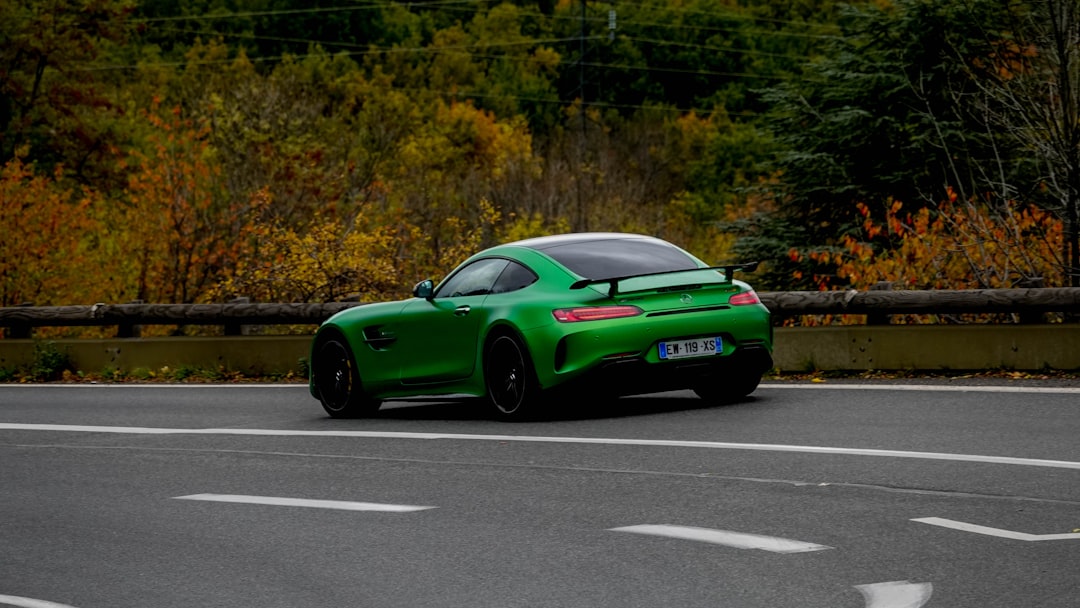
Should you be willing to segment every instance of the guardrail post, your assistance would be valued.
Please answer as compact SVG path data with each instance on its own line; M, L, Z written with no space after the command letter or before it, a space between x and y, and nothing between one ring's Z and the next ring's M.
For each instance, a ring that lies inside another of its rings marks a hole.
M224 336L236 336L247 335L246 327L240 323L234 322L227 322L224 326ZM246 297L237 297L225 302L231 304L245 304L250 302L250 298Z
M6 328L5 335L7 339L29 339L32 337L33 327L28 323L24 323L22 324L14 324ZM32 307L33 303L27 302L17 304L17 307Z
M866 321L867 325L889 325L891 320L891 315L876 313L869 313ZM892 291L894 283L890 281L879 281L869 288L870 291Z
M1038 312L1022 312L1018 315L1020 324L1041 324L1046 322L1046 314ZM1043 277L1032 277L1023 279L1019 282L1018 287L1023 288L1045 288L1045 281Z
M142 325L129 322L123 322L118 325L116 337L119 338L140 338ZM144 304L145 302L140 299L135 299L127 303L132 304Z

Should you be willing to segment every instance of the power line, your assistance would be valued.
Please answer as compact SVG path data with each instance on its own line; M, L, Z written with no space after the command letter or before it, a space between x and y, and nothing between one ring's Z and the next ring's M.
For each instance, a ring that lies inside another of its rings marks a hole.
M487 55L465 52L470 46L449 47L387 48L356 51L344 51L336 53L310 53L269 56L247 56L248 60L254 63L280 62L287 58L300 59L315 57L361 56L368 55L406 53L436 53L449 52L471 57L480 57L490 59L503 59L520 62L539 62L539 60L525 57L509 57L501 55ZM586 67L603 69L665 73L768 80L817 82L817 79L778 75L767 75L745 72L725 72L705 70L623 64L583 62ZM169 61L119 65L75 67L71 70L84 72L130 70L142 67L181 67L191 65L227 65L236 61L236 57L222 59ZM564 39L552 39L548 41L578 41L577 37ZM592 40L603 39L602 35L588 38ZM493 44L489 46L506 46Z
M392 53L437 53L449 50L500 47L542 45L555 43L576 42L580 41L581 37L565 37L567 38L533 39L512 42L490 43L473 43L452 46L400 47L367 48L361 51L350 51L345 54L354 55L387 54ZM635 42L672 46L701 50L800 60L807 57L749 49L741 49L629 36L624 35L623 38ZM257 35L248 33L212 32L216 36L293 43L301 43L326 47L356 48L365 46L357 43ZM165 27L164 31L202 35L207 32ZM589 36L586 40L599 40L604 36ZM262 61L273 61L282 57L267 57ZM533 61L530 59L508 58L517 61ZM599 68L601 64L589 64ZM305 57L309 55L299 55L296 57ZM630 66L611 66L615 67L632 67Z
M633 71L659 72L705 76L716 76L732 78L740 78L770 80L791 81L795 80L807 82L817 82L819 80L781 75L767 75L745 72L725 72L702 70L657 67L653 66L638 66L626 64L585 63L586 66L600 68Z
M362 11L388 8L390 2L372 2L366 5L361 5L330 7L312 7L301 9L285 9L266 11L236 12L220 13L210 13L199 15L192 15L145 18L139 21L146 23L192 20L215 20L271 16L325 13ZM422 7L445 6L468 3L472 0L442 0L425 3Z
M531 39L509 42L492 42L488 43L478 42L458 45L440 46L431 45L422 47L377 47L367 44L348 42L337 42L309 39L257 35L249 33L215 32L207 32L175 28L165 28L163 31L201 35L209 35L232 38L240 38L257 41L264 40L279 42L301 43L323 47L333 46L364 50L346 51L337 54L359 55L401 53L436 53L450 50L482 48L526 46L536 45L541 46L551 43L576 42L578 37L538 39ZM309 55L294 55L300 57Z
M251 33L208 32L174 28L155 28L163 31L313 45L350 49L332 54L312 53L247 57L254 63L269 63L282 61L287 57L295 58L382 55L407 53L420 54L459 53L474 58L536 63L541 60L530 57L482 54L474 50L523 46L540 47L544 45L601 40L606 36L586 36L585 24L603 20L586 18L583 0L580 20L583 26L579 36L506 42L475 43L447 46L361 48L363 44L357 43L255 35ZM649 66L584 61L584 45L581 55L574 65L581 68L690 75L708 78L732 78L781 81L812 80L791 75L765 75L756 73L716 71L686 68ZM190 20L209 20L274 15L291 15L381 9L387 7L387 3L373 3L361 6L312 8L147 19L147 23L163 23ZM739 49L631 36L622 37L633 42L669 45L708 51L745 54L790 59L801 59L805 57L745 49ZM133 65L93 66L78 68L84 71L133 69L142 66L177 67L191 65L219 65L232 63L236 58L224 59L146 63ZM432 91L437 94L480 99L506 99L524 102L565 105L565 100L507 95ZM629 24L695 31L731 31L746 34L746 30L687 25L653 24L629 20ZM655 106L610 103L599 101L587 103L590 107L623 109L647 109ZM448 11L461 11L460 5L467 4L468 0L449 0L429 3L424 6L439 6ZM708 113L713 110L695 108L674 108L670 111ZM521 15L542 16L522 10ZM738 115L756 116L754 113L732 113ZM766 35L781 35L781 32L767 32ZM577 92L583 93L584 80ZM712 14L693 10L694 14Z
M387 47L331 53L313 53L291 54L259 57L255 56L247 56L251 62L272 62L281 61L286 58L299 59L323 56L358 56L383 54L428 53L434 54L458 51L467 56L479 56L470 52L463 52L475 48L483 48L521 46L531 46L539 43L560 42L578 42L579 37L547 39L500 43L483 43L437 47ZM90 65L72 68L77 71L101 71L135 69L141 67L174 67L188 65L217 65L233 63L236 57L216 60L190 60L102 66ZM320 45L325 43L317 41L296 40ZM344 43L335 43L341 46L350 46L355 47L360 45ZM483 57L502 58L506 56L492 55ZM603 38L601 36L593 36L590 40ZM214 33L222 36L226 34Z
M812 27L828 28L832 24L824 24L805 21L785 20L780 19L756 16L736 11L731 10L727 7L721 7L729 9L716 12L712 12L677 6L664 5L663 9L673 12L694 15L720 16L724 15L742 17L755 21L774 23L785 25L796 25ZM657 7L640 2L635 2L627 0L619 0L620 6L632 6L643 9L652 9Z
M718 47L714 46L679 42L668 40L661 40L628 36L623 37L634 42L640 42L659 45L672 46L702 50L751 55L801 60L806 60L806 55L798 56L779 53L774 53L749 49L739 49L728 47Z
M818 39L824 40L842 38L834 34L815 34L777 30L766 30L744 29L725 27L668 23L642 20L633 16L622 15L619 19L620 29L629 29L634 26L721 33L735 33L765 37L788 37ZM522 10L518 14L523 16L544 18L559 21L585 22L591 25L600 25L608 23L609 18L606 14L600 17L581 17L569 15L544 15L538 12ZM748 21L759 21L774 22L783 24L815 26L824 28L829 26L806 22L788 21L760 18L738 13L727 13L744 18ZM450 12L465 12L469 9L452 7L444 9ZM713 13L698 11L694 14L718 16ZM687 10L668 6L668 10ZM619 0L622 5L626 3Z
M622 23L628 23L640 26L664 28L665 27L677 30L688 30L723 33L735 33L747 35L756 35L762 37L782 37L805 38L820 40L839 39L843 36L820 34L810 34L777 30L760 30L691 25L680 24L676 25L664 23L637 21L627 17Z
M362 6L328 7L315 7L300 9L286 9L278 10L145 18L138 21L146 24L181 21L207 21L264 16L274 16L363 11L387 8L390 4L385 2L373 2ZM622 29L628 29L633 26L725 33L736 33L769 37L801 37L817 39L833 39L841 37L834 35L820 35L778 30L751 30L700 25L677 24L643 21L638 20L631 16L623 16L620 22ZM553 20L580 21L592 24L599 24L608 22L608 17L593 17L565 15L546 15L536 11L519 10L518 15L526 17L535 17ZM466 8L457 7L464 4L480 4L467 0L443 0L424 4L423 8L438 7L451 12L477 12ZM759 18L738 13L727 13L743 17L749 20L764 21L795 25L815 25L813 23ZM715 13L674 7L665 7L669 11L715 16ZM646 5L638 3L628 3L642 7Z

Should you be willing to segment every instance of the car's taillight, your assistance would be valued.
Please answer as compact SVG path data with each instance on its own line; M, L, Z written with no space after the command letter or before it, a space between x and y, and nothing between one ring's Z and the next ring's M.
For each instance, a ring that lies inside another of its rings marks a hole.
M760 300L757 295L752 289L750 291L739 293L730 297L729 304L733 306L750 305L760 303Z
M563 322L576 322L602 320L637 316L643 314L643 310L635 306L618 306L586 307L553 310L552 313L556 320Z

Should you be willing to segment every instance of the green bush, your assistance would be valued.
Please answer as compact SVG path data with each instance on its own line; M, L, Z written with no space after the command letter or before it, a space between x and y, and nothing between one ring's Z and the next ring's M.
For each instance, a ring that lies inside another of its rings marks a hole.
M198 368L190 366L182 365L175 370L172 375L172 379L179 381L183 381L190 378L196 377L200 374L200 370Z
M52 342L39 342L34 345L34 355L31 370L31 376L37 381L53 381L62 379L64 371L74 371L69 352L61 350Z

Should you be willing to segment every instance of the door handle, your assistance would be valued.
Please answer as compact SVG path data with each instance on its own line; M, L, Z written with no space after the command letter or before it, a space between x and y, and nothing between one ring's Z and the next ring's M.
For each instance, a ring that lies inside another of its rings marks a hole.
M464 316L469 314L472 308L468 305L461 305L456 308L454 314L456 316Z

